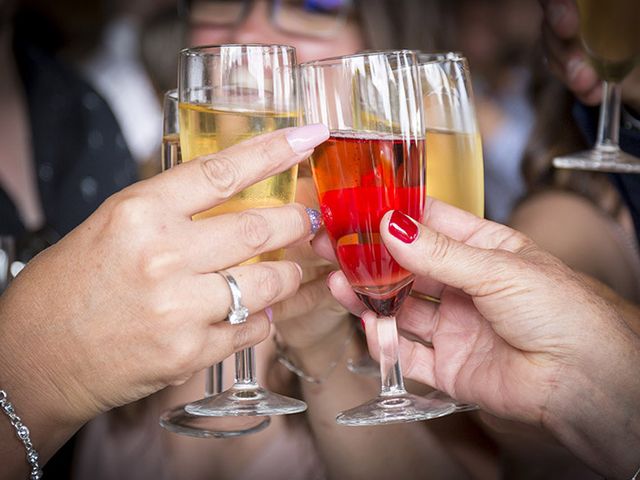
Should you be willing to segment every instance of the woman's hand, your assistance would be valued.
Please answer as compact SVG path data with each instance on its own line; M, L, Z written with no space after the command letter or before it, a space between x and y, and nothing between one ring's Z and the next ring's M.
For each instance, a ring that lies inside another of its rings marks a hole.
M577 98L587 105L599 105L602 99L602 82L593 68L590 64L579 39L579 19L578 10L575 0L540 0L544 13L542 28L542 37L546 58L550 68L553 72L574 94ZM623 102L636 110L640 112L640 68L636 68L623 82Z
M440 304L409 297L398 316L399 329L413 338L400 337L400 355L405 374L446 392L461 401L479 404L482 409L499 416L544 426L589 464L603 472L630 476L640 448L640 415L635 407L640 399L640 381L633 371L640 360L640 341L628 327L617 308L566 266L514 230L482 219L435 200L429 200L423 226L399 213L386 215L381 224L381 236L392 255L401 265L417 275L414 292L440 298ZM374 314L366 311L354 295L342 273L330 276L330 288L339 301L365 319L370 352L375 356L378 350ZM326 239L317 239L317 250L328 256L329 247Z
M146 396L170 384L179 384L197 371L265 338L270 328L264 309L293 295L301 282L301 270L293 261L272 262L233 267L248 258L311 238L310 220L302 204L248 211L192 221L192 215L221 203L254 182L289 168L308 156L329 135L326 127L316 125L273 132L212 155L191 161L128 188L108 199L92 216L62 240L32 261L0 299L0 387L6 389L25 422L37 433L38 413L44 418L42 423L77 426L102 411ZM242 292L242 301L252 314L243 325L225 323L232 298L225 280L217 272L224 269L234 276Z

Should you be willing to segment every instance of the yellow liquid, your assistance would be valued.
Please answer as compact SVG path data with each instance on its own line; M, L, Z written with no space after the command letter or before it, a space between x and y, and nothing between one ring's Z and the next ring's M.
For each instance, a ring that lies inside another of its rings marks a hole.
M180 103L179 108L180 138L182 161L186 162L200 156L217 152L245 140L261 134L296 125L298 116L290 113L256 112L241 112L211 109L211 107L194 104ZM281 206L293 201L295 194L297 174L297 166L284 172L265 179L247 188L224 203L194 216L195 220L225 213L235 213L251 208L261 208ZM270 260L281 260L285 254L283 250L261 254L244 263ZM229 239L232 246L235 239Z
M480 135L476 133L472 134L433 129L426 131L427 185L427 194L440 200L470 212L480 217L484 217L484 180L482 147Z
M580 27L581 37L586 51L594 67L602 79L616 81L622 80L633 68L637 62L640 55L640 0L577 0L580 17Z

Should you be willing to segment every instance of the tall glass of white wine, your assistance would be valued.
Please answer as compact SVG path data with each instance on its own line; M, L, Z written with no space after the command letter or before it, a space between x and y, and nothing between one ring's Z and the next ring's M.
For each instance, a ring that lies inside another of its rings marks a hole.
M184 409L185 405L179 405L163 413L160 417L160 425L167 430L179 434L199 438L227 438L259 432L270 425L270 418L257 416L215 417L198 416L187 413ZM164 171L178 165L182 162L181 155L179 133L178 102L178 94L176 89L165 92L164 96L163 113L162 170ZM223 362L219 363L206 369L206 377L205 396L211 396L220 393L223 388Z
M185 49L180 54L178 79L181 159L186 162L200 156L217 152L246 139L281 128L297 126L299 118L297 87L297 71L295 50L288 45L230 45L198 47ZM273 393L259 385L256 378L254 347L235 353L235 383L228 390L186 405L185 410L190 414L203 416L274 415L297 413L306 410L306 404L302 401ZM193 216L195 220L225 213L236 212L248 209L280 206L293 201L296 187L297 166L289 170L268 178L249 187L219 206ZM283 250L263 254L244 263L283 259Z

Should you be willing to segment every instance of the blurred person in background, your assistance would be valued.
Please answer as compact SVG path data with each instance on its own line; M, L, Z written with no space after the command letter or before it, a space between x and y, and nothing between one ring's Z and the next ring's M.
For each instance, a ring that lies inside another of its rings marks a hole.
M101 3L68 0L49 4L36 1L0 0L0 93L2 100L0 121L0 233L16 238L17 258L25 263L42 250L51 245L87 218L107 198L136 180L136 166L118 123L108 105L74 67L72 59L83 56L98 44L106 11ZM73 439L50 462L46 472L51 476L68 477L73 445Z
M459 50L467 56L472 73L477 112L483 143L485 174L486 217L496 221L506 222L515 204L525 194L525 183L521 173L522 158L534 121L534 111L528 93L531 82L531 60L534 56L534 47L539 35L540 10L535 0L458 0L451 3L449 15L454 21L455 28L450 36L448 49Z

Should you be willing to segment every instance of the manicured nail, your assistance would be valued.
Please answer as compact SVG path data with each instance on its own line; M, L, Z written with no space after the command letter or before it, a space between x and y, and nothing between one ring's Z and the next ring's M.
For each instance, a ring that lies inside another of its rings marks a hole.
M286 133L286 138L293 151L298 154L302 154L307 152L315 147L329 138L329 129L323 124L314 124L305 126L293 128Z
M264 310L268 318L270 325L273 321L273 312L271 307L268 307Z
M322 217L319 211L312 208L306 207L305 210L309 218L310 223L311 227L310 232L311 235L315 235L322 225Z
M363 331L366 331L366 324L363 318L360 318L360 321Z
M550 6L548 11L550 23L555 27L559 26L563 19L567 10L566 6L562 3L555 3Z
M399 211L394 211L389 222L389 232L395 237L405 243L408 244L412 243L417 238L419 230L417 225L411 218Z

